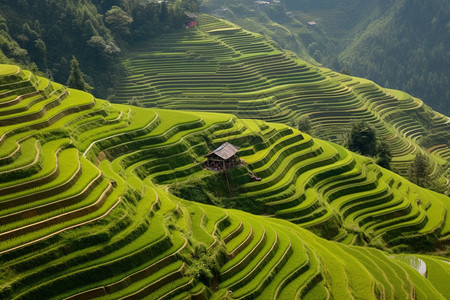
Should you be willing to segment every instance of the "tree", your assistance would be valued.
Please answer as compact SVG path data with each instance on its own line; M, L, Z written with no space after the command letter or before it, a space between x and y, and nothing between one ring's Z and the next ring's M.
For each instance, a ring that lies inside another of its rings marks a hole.
M298 121L298 125L297 126L298 130L299 130L308 134L312 133L311 132L312 127L311 122L309 117L305 115L306 116L302 116Z
M118 54L122 51L121 50L117 45L112 42L109 42L105 41L103 37L99 36L93 36L87 41L87 45L91 47L96 50L97 53L103 56L108 57Z
M320 50L315 50L317 51L314 51L313 57L317 62L321 62L323 57L322 58L322 54Z
M93 89L83 78L83 74L80 69L78 61L74 55L71 61L71 69L69 78L67 82L68 87L88 92L88 91Z
M432 172L432 168L429 159L423 153L418 153L410 166L409 171L409 177L411 181L422 187L431 188L432 180L431 176Z
M180 7L184 10L195 12L199 11L201 5L201 1L199 0L177 0L175 3L175 5Z
M349 68L345 66L340 70L341 75L342 74L351 76L349 75L351 75L351 72Z
M127 101L127 104L130 105L131 105L139 107L144 107L144 106L141 102L139 98L135 96L133 96L132 99Z
M113 33L117 35L127 35L130 33L129 29L129 25L133 22L133 18L131 17L124 11L119 7L118 6L114 6L109 10L107 11L105 16L105 20L108 25L108 26Z
M391 168L390 164L392 159L392 155L390 151L389 145L384 141L377 141L376 133L374 129L365 122L359 122L352 125L351 131L347 139L347 145L350 150L361 154L366 156L375 157L378 165L382 167L390 170Z
M350 134L348 138L348 148L352 151L357 152L363 155L370 156L374 157L376 155L377 147L377 142L375 130L373 128L363 121L362 122L354 123L351 130Z
M390 163L392 158L392 155L390 151L389 146L385 141L382 141L378 143L377 148L377 158L376 163L380 166L389 170L391 169Z
M168 6L166 1L162 1L160 5L159 18L158 18L160 22L165 22L169 14L168 10Z
M7 25L6 19L0 14L0 31L5 31L3 32L9 33L9 29Z

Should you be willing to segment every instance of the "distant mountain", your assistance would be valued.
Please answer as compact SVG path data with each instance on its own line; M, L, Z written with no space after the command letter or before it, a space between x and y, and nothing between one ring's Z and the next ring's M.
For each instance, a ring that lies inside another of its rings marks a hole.
M403 90L423 100L437 110L447 115L450 115L450 92L449 87L450 75L448 71L450 67L450 4L447 0L425 1L414 0L410 1L403 0L365 1L296 0L266 1L264 5L257 5L255 1L229 1L225 3L213 0L206 0L204 6L205 10L237 23L247 29L269 35L284 47L295 52L304 59L311 62L315 61L335 70L349 70L352 75L368 78L384 86Z
M388 7L381 5L379 18L373 20L361 34L356 34L352 42L344 46L338 58L339 65L348 66L356 74L374 80L387 87L402 89L422 99L437 110L450 115L450 10L450 2L445 0L439 1L428 1L410 0L408 1L396 1Z

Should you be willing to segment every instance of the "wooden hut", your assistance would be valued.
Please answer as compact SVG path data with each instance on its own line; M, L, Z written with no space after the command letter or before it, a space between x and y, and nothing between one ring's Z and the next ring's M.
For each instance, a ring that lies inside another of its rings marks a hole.
M184 13L185 19L185 25L188 27L192 27L196 25L198 25L198 16L195 14L191 12L186 12Z
M240 159L237 155L239 148L230 143L226 142L220 146L215 150L205 156L207 159L206 168L217 171L226 170L234 166L236 166L240 163Z

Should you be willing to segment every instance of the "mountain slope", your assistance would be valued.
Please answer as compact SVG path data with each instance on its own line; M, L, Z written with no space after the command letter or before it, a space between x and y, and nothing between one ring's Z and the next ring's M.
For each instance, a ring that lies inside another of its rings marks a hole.
M0 259L2 266L0 277L0 297L8 299L51 298L87 299L94 298L239 298L269 297L276 299L298 297L316 299L357 297L362 298L414 298L445 299L446 288L440 281L450 275L446 258L421 255L390 255L379 250L345 245L324 240L294 224L278 219L252 215L244 212L186 201L170 194L164 181L183 180L183 176L203 171L199 163L215 140L222 138L240 139L244 143L252 143L243 156L246 160L258 162L273 147L265 148L255 140L274 135L267 143L277 141L276 137L286 136L283 145L295 145L294 141L308 141L330 156L333 145L310 138L284 125L270 125L263 122L240 120L231 115L221 114L179 112L110 104L85 93L67 88L14 66L0 65L0 144L0 219ZM423 198L423 213L430 217L425 227L431 229L435 217L434 206L449 198L419 188L392 176L393 191L400 193L403 186L417 191ZM428 279L404 262L425 262ZM448 218L443 216L440 227L426 237L450 231ZM337 146L339 154L357 160L356 156ZM328 172L325 181L338 181ZM229 173L245 171L243 166ZM336 158L344 164L346 157Z
M448 1L394 1L390 0L373 2L362 1L298 0L267 1L263 5L247 0L224 1L206 0L203 6L206 11L236 23L246 29L271 37L286 49L293 51L308 62L317 62L335 70L346 70L354 75L372 80L386 87L403 90L422 99L436 111L449 115L448 73L450 58L445 49L449 49L448 24L450 10Z
M394 157L393 166L395 171L404 176L408 176L408 167L418 151L431 156L435 169L434 176L438 183L438 190L444 192L448 187L449 174L444 173L449 169L449 118L433 111L420 100L400 91L385 89L368 80L339 74L327 69L314 67L283 50L272 41L260 35L243 30L235 24L206 15L201 15L199 27L167 35L135 48L123 62L128 74L117 89L113 101L121 103L130 102L153 107L235 113L242 118L254 118L296 126L306 116L312 124L312 133L320 138L341 143L353 122L365 120L375 128L380 139L387 141Z
M407 91L421 98L435 109L449 115L450 111L449 101L450 93L448 89L449 82L448 71L450 67L450 58L447 50L450 46L449 31L450 4L446 1L400 1L392 5L391 9L385 11L381 17L369 25L366 30L351 43L344 48L339 57L340 64L348 66L356 73L366 78L372 78L386 86L397 88Z
M39 69L43 73L61 83L66 83L69 77L71 67L70 63L74 55L78 60L86 81L95 88L91 91L96 95L106 98L110 95L110 90L115 84L122 71L118 58L125 49L138 41L142 41L169 31L181 28L185 22L183 15L185 10L197 7L196 0L188 0L173 2L142 1L128 0L114 1L80 0L24 0L16 1L0 0L0 63L17 63L35 70Z

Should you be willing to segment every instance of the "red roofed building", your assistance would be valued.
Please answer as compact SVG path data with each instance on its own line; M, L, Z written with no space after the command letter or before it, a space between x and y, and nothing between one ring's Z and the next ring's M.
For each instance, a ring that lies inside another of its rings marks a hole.
M190 28L191 27L198 25L198 16L195 14L190 12L186 12L184 13L185 17L185 22L186 26Z

